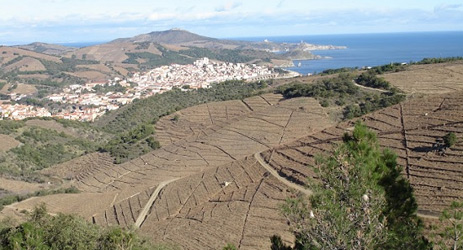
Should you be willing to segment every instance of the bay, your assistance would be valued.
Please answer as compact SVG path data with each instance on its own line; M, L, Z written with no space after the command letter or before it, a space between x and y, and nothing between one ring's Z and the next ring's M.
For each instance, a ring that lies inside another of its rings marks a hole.
M395 62L400 63L414 61L419 61L425 58L438 57L450 57L463 56L463 31L454 31L452 32L424 32L402 33L360 34L324 35L301 36L240 38L241 40L256 41L262 41L265 39L275 42L280 42L297 43L302 41L313 44L328 45L347 46L347 49L339 50L330 50L314 51L311 53L325 57L324 59L312 60L295 60L293 64L298 65L300 62L300 67L295 66L287 69L303 74L316 73L328 69L333 69L345 67L362 67L382 65Z

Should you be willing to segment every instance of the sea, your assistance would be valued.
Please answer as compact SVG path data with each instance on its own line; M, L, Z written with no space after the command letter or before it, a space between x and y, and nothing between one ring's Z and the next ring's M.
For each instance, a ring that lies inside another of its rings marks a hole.
M463 56L463 31L454 31L452 32L424 32L402 33L360 34L324 35L293 36L240 38L236 40L259 41L264 41L265 39L275 42L279 42L298 43L302 41L307 43L325 45L347 46L347 49L337 50L328 50L312 51L312 53L323 57L323 59L311 60L294 60L295 66L287 69L303 74L315 74L327 69L335 69L345 67L369 67L393 63L406 63L419 61L425 58L440 57L452 57Z

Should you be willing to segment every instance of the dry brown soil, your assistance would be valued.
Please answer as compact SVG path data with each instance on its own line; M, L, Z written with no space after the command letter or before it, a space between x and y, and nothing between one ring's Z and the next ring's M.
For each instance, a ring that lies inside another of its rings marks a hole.
M383 77L393 85L410 94L438 94L451 93L457 91L463 90L463 61L457 62L425 65L412 65L405 71L394 73L385 74Z
M20 146L20 142L16 140L12 137L7 135L1 134L0 135L0 151L4 151L4 152L9 150L10 149L17 147L19 144Z

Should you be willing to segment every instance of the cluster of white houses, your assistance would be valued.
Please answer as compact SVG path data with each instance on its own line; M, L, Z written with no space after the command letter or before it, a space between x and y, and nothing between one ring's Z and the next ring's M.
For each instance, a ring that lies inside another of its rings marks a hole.
M169 66L162 66L151 70L145 73L134 73L132 77L123 80L117 77L112 80L97 82L90 82L83 85L71 85L63 89L63 92L48 96L47 99L53 102L68 104L79 107L78 109L66 110L51 114L47 109L28 105L10 104L1 104L0 109L1 119L10 119L19 120L31 117L55 117L67 119L86 121L93 121L98 117L108 111L117 109L121 106L131 103L136 99L146 98L155 94L170 90L175 87L189 86L183 90L209 87L211 83L229 80L257 80L273 78L278 76L268 67L238 63L237 64L211 61L207 57L194 62L194 64L184 65L173 64ZM109 92L97 93L95 90L98 86L103 87L113 86L120 85L126 90L123 92ZM17 102L18 98L15 94L15 99Z

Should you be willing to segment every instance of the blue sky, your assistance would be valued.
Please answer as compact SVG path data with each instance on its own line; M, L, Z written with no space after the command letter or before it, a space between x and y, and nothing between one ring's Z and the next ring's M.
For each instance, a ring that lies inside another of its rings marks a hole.
M343 1L339 0L227 0L223 1L187 0L56 0L0 0L0 44L28 43L36 41L62 43L71 42L108 41L116 38L133 36L138 34L169 29L174 27L185 29L198 34L220 38L237 37L331 34L358 33L463 30L463 0L390 0L386 1L360 0Z

